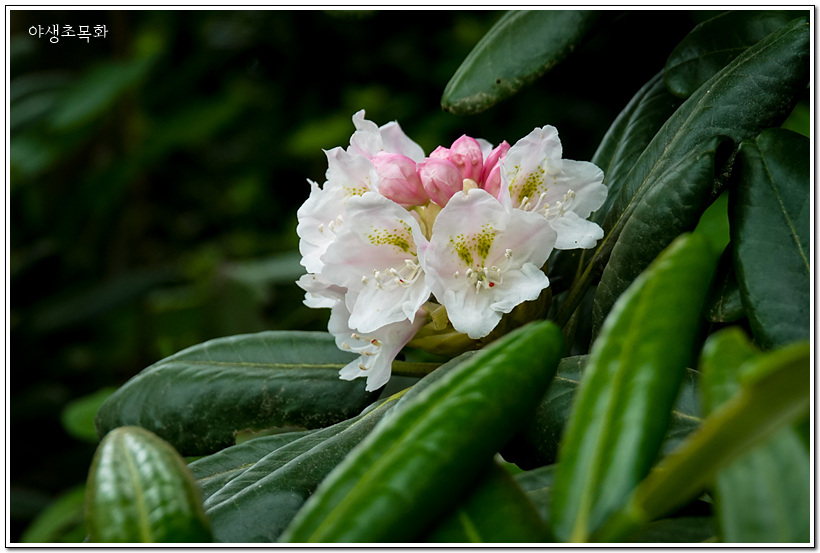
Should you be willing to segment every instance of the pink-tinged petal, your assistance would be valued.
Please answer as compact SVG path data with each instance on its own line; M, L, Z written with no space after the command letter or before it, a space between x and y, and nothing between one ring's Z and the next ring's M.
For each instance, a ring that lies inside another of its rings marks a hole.
M476 138L477 141L480 147L482 154L482 159L486 160L488 155L490 154L493 149L493 144L486 140L481 138Z
M434 159L441 159L445 160L450 161L450 149L446 148L442 146L438 146L430 155L429 158Z
M463 188L463 181L460 170L456 166L450 162L442 159L432 158L431 157L419 164L419 173L424 189L432 201L442 207L446 205L452 196Z
M406 207L425 205L429 200L416 169L416 162L405 155L382 152L373 157L372 161L379 177L379 192L384 196Z
M530 134L520 140L508 150L501 164L501 176L502 184L500 198L513 207L525 208L528 202L537 202L542 194L546 193L554 184L556 176L560 174L562 165L562 146L556 130L553 126L544 126L533 130Z
M501 163L511 146L504 140L500 145L491 151L485 160L481 178L482 188L495 197L498 198L501 192Z
M483 156L479 142L476 139L463 135L452 144L450 151L450 161L461 171L463 179L470 179L477 182L480 180L483 167Z
M484 190L474 189L454 195L437 217L429 244L419 251L419 259L432 293L447 310L448 316L455 329L475 339L485 336L497 325L503 315L523 301L535 299L550 282L539 268L546 262L555 242L556 234L544 217L537 214L506 207Z
M323 264L321 278L346 289L345 302L350 312L350 326L364 332L370 332L382 326L410 318L428 298L430 294L417 259L417 245L426 242L417 222L410 212L373 191L359 198L349 200L345 231L329 246L321 259Z

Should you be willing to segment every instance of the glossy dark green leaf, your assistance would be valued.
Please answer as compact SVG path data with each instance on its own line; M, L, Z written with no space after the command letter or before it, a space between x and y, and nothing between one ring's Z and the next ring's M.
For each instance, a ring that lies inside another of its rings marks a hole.
M810 466L809 449L804 446L794 428L786 427L718 473L715 481L714 496L723 541L747 543L808 542L810 538ZM745 363L759 355L758 351L738 328L732 328L713 335L705 345L702 360L704 407L712 411L730 399L740 390L739 380Z
M204 455L233 444L235 432L248 429L261 429L278 426L322 427L344 420L358 413L378 396L364 391L363 381L344 381L339 379L338 370L356 357L338 349L332 336L326 333L287 331L277 331L220 338L184 350L145 369L111 396L98 412L96 424L100 436L118 426L135 425L149 429L170 442L184 455Z
M663 519L649 523L634 534L629 537L629 541L635 543L696 543L711 542L715 535L715 522L712 516L683 516L681 517Z
M561 541L588 542L599 527L628 500L630 494L654 463L670 421L672 408L687 366L692 360L702 307L716 263L707 240L696 233L681 237L670 245L619 299L606 321L598 339L593 345L560 449L551 508L551 529Z
M555 318L560 324L567 321L593 280L606 263L621 231L644 195L651 189L656 181L684 157L695 151L701 151L718 136L725 136L737 143L757 135L761 129L779 125L788 114L797 96L804 91L808 77L808 49L809 31L808 22L794 22L745 51L688 99L661 128L626 175L602 220L605 235L583 272L570 289L569 296Z
M730 214L735 269L744 308L748 316L756 341L764 347L769 348L809 337L811 305L810 300L810 192L809 139L785 129L768 129L756 139L742 143L739 154L737 180L730 201Z
M212 495L220 490L231 480L252 466L268 454L292 442L312 433L321 431L301 431L282 433L270 436L259 437L227 448L211 455L199 458L188 465L201 491L203 501L207 501Z
M471 352L450 361L423 378L410 389L396 394L383 402L370 405L360 415L320 430L284 434L259 438L231 447L191 463L190 467L204 495L206 511L212 522L214 539L220 542L275 542L296 513L325 477L394 405L421 393L430 385L443 377L461 362L472 356Z
M567 357L561 360L554 380L522 434L513 439L502 452L504 458L526 469L536 469L555 462L563 433L582 377L582 371L588 359L587 355L581 356ZM661 448L664 454L671 451L690 433L701 423L699 403L697 396L698 372L687 368L671 417L670 426Z
M593 339L614 303L639 274L680 234L695 229L702 214L711 203L718 151L723 141L717 138L711 141L701 150L694 151L666 170L636 204L629 219L624 224L617 242L613 248L596 290L593 308Z
M394 396L371 411L324 429L309 432L287 443L269 438L261 438L238 445L192 463L191 467L203 489L208 495L204 505L211 522L215 541L228 543L257 542L275 542L307 499L325 477L372 429L375 425L400 398Z
M600 16L599 12L574 10L536 10L532 11L510 11L499 20L474 48L453 76L445 89L441 102L443 109L459 115L467 115L477 113L486 109L517 92L520 88L541 76L571 53L584 39Z
M551 493L556 465L548 465L514 475L515 480L525 492L541 517L544 522L549 523L549 516Z
M705 82L748 48L798 17L806 16L806 12L792 11L757 10L742 10L722 13L696 26L678 45L668 58L664 72L664 80L670 91L683 98L687 98Z
M728 323L737 321L745 316L738 285L734 269L732 249L730 245L725 251L721 257L712 289L707 300L707 317L711 322Z
M534 321L504 336L457 366L445 376L402 405L397 405L393 414L383 419L370 435L327 477L281 537L282 542L348 543L353 542L406 542L419 536L466 493L496 452L529 415L553 378L560 358L562 340L560 330L550 321Z
M606 134L591 160L604 171L604 181L608 189L607 200L594 214L593 219L600 222L609 211L624 181L626 175L662 126L681 104L681 100L671 95L663 84L661 72L643 86L619 115Z
M122 427L111 432L104 438L95 455L88 478L86 519L91 541L99 543L126 543L211 542L209 524L203 510L199 493L185 462L169 444L146 430L136 427Z
M495 463L491 463L488 471L481 478L453 512L444 518L427 538L426 542L439 543L536 543L548 541L548 531L531 500L509 472Z
M782 429L803 419L809 412L811 389L810 346L807 341L793 344L751 360L744 367L739 379L741 387L735 395L707 417L699 428L674 452L660 462L634 492L629 502L607 525L597 537L603 541L617 540L650 521L672 511L698 495L709 486L719 472Z

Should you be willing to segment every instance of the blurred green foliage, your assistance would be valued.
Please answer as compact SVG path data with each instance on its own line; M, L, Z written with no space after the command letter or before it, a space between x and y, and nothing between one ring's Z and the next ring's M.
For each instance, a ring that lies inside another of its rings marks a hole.
M95 447L83 423L102 389L118 385L158 359L211 338L270 329L325 329L327 313L302 307L302 293L293 282L302 272L297 251L296 210L308 195L307 178L322 182L327 163L320 149L346 145L353 128L350 118L360 108L379 125L395 119L427 152L464 134L512 143L538 125L553 124L560 130L566 158L589 160L606 129L634 92L665 64L664 57L701 16L695 12L663 13L663 26L656 12L613 13L612 24L572 55L574 60L490 111L466 119L442 112L438 104L445 85L475 44L502 14L494 11L130 11L12 11L9 22L10 184L9 284L13 292L8 319L12 343L10 374L10 540L74 540L81 534L69 519L80 503L74 486L84 481ZM56 43L28 34L30 26L106 25L109 35L84 41L65 36ZM48 532L25 530L38 513L57 519Z

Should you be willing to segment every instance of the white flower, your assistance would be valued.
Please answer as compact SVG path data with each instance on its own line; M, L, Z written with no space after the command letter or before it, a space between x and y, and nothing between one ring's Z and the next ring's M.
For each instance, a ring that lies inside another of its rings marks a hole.
M559 249L592 248L603 235L603 230L596 224L585 219L602 205L608 192L603 183L603 173L595 164L562 159L562 148L556 129L551 126L544 126L533 131L510 148L501 164L501 199L505 204L521 210L538 213L546 218L558 235L555 247Z
M395 153L403 155L417 162L421 161L424 157L423 149L403 132L398 123L394 121L379 127L371 121L364 119L365 111L361 110L353 115L353 122L357 130L351 137L349 151L371 158L380 152Z
M325 183L321 189L315 182L308 180L311 187L310 196L297 212L297 233L300 238L299 250L303 257L301 264L311 273L320 273L322 265L320 258L335 239L345 222L347 199L378 189L379 175L372 159L377 153L400 154L417 161L424 157L423 149L405 135L397 123L388 123L380 128L370 121L364 119L364 113L362 109L352 117L357 130L352 136L347 150L337 147L325 152L328 162Z
M439 302L444 305L454 328L474 339L484 337L493 330L503 315L522 302L535 299L550 282L540 268L546 261L556 240L556 233L542 216L502 205L497 199L482 189L472 189L454 194L436 219L429 245L421 250L419 255L428 285Z
M348 222L344 230L328 248L321 258L323 264L321 278L346 289L345 302L350 312L349 327L368 334L383 326L405 320L412 320L416 312L429 297L430 291L423 277L417 254L418 248L427 245L417 222L409 212L394 202L374 192L369 192L360 197L349 199L347 210Z
M424 324L426 320L426 313L422 308L412 319L390 324L368 333L357 332L348 326L349 314L343 302L338 302L331 310L328 329L335 336L337 347L343 350L358 353L360 357L351 362L340 370L340 379L351 380L361 377L366 377L366 391L374 391L386 384L391 376L392 362L401 350Z

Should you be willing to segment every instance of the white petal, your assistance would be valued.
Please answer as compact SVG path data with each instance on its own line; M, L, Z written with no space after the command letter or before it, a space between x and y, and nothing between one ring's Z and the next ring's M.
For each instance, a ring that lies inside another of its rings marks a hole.
M332 284L316 274L305 274L295 283L301 288L306 291L305 299L303 303L307 306L313 308L331 308L344 299L346 289Z
M301 263L310 273L319 273L323 265L320 258L335 239L340 228L339 218L344 214L346 193L342 188L330 188L320 189L315 182L309 181L311 188L310 196L297 211L297 234L300 238L299 250L303 257Z
M352 117L356 130L350 140L350 151L370 158L382 151L402 154L418 162L424 158L424 153L421 147L405 134L397 122L391 122L384 125L380 128L374 123L364 118L365 114L364 110L360 110Z
M493 310L504 313L508 313L520 303L537 299L542 291L549 286L549 280L539 267L531 263L526 263L518 270L512 270L507 272L504 277L504 294L498 294L493 297L499 299L490 305Z
M420 251L420 259L429 286L435 296L445 308L455 329L468 334L469 338L480 338L490 333L504 314L522 302L535 298L550 283L539 269L545 262L555 243L556 234L544 217L534 213L507 208L484 190L475 189L454 195L436 219L429 245Z
M327 183L324 188L338 187L343 188L348 196L361 195L376 188L378 181L378 176L375 168L369 159L365 156L352 154L339 147L337 147L325 152L328 160L328 168L326 174Z
M380 128L380 133L382 140L382 149L387 152L401 154L417 162L424 160L424 152L422 148L405 134L397 122L390 122Z
M426 314L423 309L418 312L412 321L404 321L385 326L365 335L353 331L346 322L348 313L344 305L340 303L332 309L328 329L336 338L336 342L340 349L360 354L360 357L348 364L340 370L340 379L351 380L361 377L367 377L366 390L373 391L384 385L390 378L393 360L407 343L426 322Z
M580 217L586 219L594 211L601 207L607 196L607 189L603 182L604 175L602 170L592 163L569 160L563 160L562 172L558 177L556 183L562 194L571 189L575 196L569 208Z
M417 245L426 241L415 218L403 207L371 191L360 198L350 198L345 229L321 257L323 278L349 290L345 302L351 313L350 326L364 332L369 332L388 324L411 319L430 294L417 261Z
M572 211L567 211L562 216L554 218L549 221L553 229L557 232L558 236L555 246L556 249L560 249L593 248L604 235L602 228L595 223L581 218Z
M550 125L537 128L510 148L502 162L501 169L502 187L501 194L502 202L515 207L521 206L527 197L530 200L536 199L554 183L554 176L560 174L562 165L562 146L556 129Z
M441 298L437 297L447 310L448 317L454 328L459 332L467 334L471 339L477 339L488 335L495 327L501 319L502 313L492 309L493 297L489 294L482 294L470 286L462 286L455 289L447 289Z

